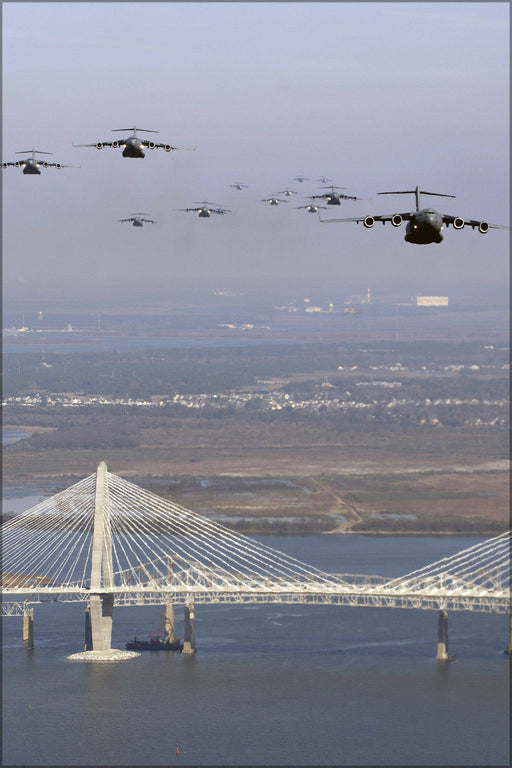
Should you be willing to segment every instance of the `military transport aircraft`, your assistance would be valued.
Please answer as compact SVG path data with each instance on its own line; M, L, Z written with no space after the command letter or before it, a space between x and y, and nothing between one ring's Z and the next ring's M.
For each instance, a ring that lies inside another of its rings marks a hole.
M6 168L10 166L23 168L23 174L32 175L41 175L40 165L45 168L52 167L59 169L66 167L80 167L78 166L74 166L64 165L60 163L53 163L36 159L34 154L45 154L49 155L54 153L33 149L31 150L16 152L16 154L32 154L32 157L22 159L24 160L9 162L3 162L1 167Z
M242 190L243 188L247 188L247 185L241 182L236 182L233 184L229 185L225 185L225 187L233 188L238 190Z
M283 194L285 196L290 196L295 195L298 193L296 191L288 188L285 189L280 191L279 194Z
M211 213L221 215L232 212L228 209L223 208L217 204L206 202L208 201L204 201L196 204L200 207L180 209L176 209L178 210L188 212L198 212L198 217L210 217Z
M149 219L141 218L150 214L139 212L137 213L133 213L131 217L119 220L116 222L132 222L133 227L142 227L144 223L158 223L157 221Z
M350 196L342 194L335 192L335 190L340 189L344 189L343 187L339 187L332 185L323 188L332 190L326 193L315 195L311 195L309 199L325 199L328 206L329 205L341 205L340 199L348 200L357 200L361 199L354 196Z
M72 145L75 147L95 147L99 150L106 146L113 148L124 147L122 154L123 157L138 158L144 158L145 156L143 149L147 147L152 150L159 148L163 148L167 153L173 150L185 150L192 151L196 148L188 148L178 147L167 144L156 143L147 139L143 139L137 136L137 131L158 133L158 131L133 127L133 129L113 129L113 132L123 132L133 130L133 135L123 139L100 142L90 144Z
M294 178L293 180L298 182L301 183L305 181L309 180L308 177L305 177L301 175L299 176Z
M309 212L313 213L317 212L320 208L327 210L327 206L321 206L314 204L310 204L299 206L297 206L297 209L305 209Z
M404 240L411 243L420 244L441 243L443 239L441 232L444 224L447 228L451 223L454 229L462 229L465 225L478 228L480 233L487 233L490 228L509 229L508 226L490 224L485 221L471 220L456 216L439 213L432 208L420 208L420 194L442 197L456 197L452 195L422 191L418 185L415 190L386 192L381 192L377 194L414 194L416 199L416 210L412 212L398 213L387 215L364 216L344 219L319 220L324 223L350 221L358 223L362 222L365 228L371 228L378 221L384 223L389 222L396 227L400 226L403 220L407 222Z
M266 198L262 199L261 202L268 202L270 205L275 206L282 202L288 202L287 200L278 198L277 196L271 195Z

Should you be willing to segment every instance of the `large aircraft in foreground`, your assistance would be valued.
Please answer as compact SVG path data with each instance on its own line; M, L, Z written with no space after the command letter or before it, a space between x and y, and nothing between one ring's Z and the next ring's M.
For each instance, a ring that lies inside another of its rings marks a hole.
M339 219L319 219L322 223L345 222L362 222L365 228L372 228L376 222L390 222L395 227L399 227L403 221L407 222L404 240L414 244L420 244L441 243L443 239L441 232L445 224L447 228L451 223L454 229L461 229L465 226L469 226L473 229L477 228L482 233L487 233L490 228L509 229L509 226L490 224L486 221L465 219L461 217L440 213L432 208L421 208L420 194L454 198L454 195L422 191L418 185L415 190L383 192L377 194L414 194L416 201L416 211L386 215L365 216Z
M10 166L23 168L23 174L28 175L41 175L40 167L46 168L51 167L58 169L66 167L77 167L54 162L49 162L37 159L34 155L40 154L50 155L54 153L33 149L31 150L16 152L16 154L31 154L31 156L18 161L8 162L3 162L1 167L6 168Z
M123 157L138 158L145 158L144 148L148 148L152 150L161 148L168 152L172 150L184 150L189 148L178 147L168 144L156 143L150 140L137 136L137 131L157 133L158 131L133 127L133 129L113 129L113 132L124 132L132 130L132 135L122 139L116 139L109 141L101 141L91 144L86 144L72 145L75 147L96 147L99 151L104 147L116 148L120 147L124 148L122 153Z
M119 222L131 222L134 227L142 227L144 223L159 223L154 220L143 218L145 216L150 215L142 212L133 213L131 217L126 218L116 221Z

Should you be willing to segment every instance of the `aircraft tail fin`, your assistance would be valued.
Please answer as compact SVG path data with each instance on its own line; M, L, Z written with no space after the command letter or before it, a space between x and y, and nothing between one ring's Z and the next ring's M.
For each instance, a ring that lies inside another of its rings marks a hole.
M117 129L111 129L115 132L119 132L132 131L133 129L133 133L135 136L137 131L148 132L158 133L158 131L149 129L144 129L138 128L134 126L134 127L129 128Z
M416 210L420 210L420 194L442 197L447 197L454 198L456 196L442 193L434 193L421 190L419 186L412 190L402 191L380 192L376 194L414 194L416 199Z

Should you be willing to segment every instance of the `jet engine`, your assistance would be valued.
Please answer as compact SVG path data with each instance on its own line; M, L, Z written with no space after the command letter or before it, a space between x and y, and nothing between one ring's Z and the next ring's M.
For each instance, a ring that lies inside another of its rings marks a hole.
M375 222L374 218L370 216L364 217L363 224L365 228L372 228Z
M489 230L489 224L485 221L481 221L478 227L479 232L482 233L487 233Z
M57 168L55 169L61 169L62 167L63 166L59 163L56 163L55 167Z
M153 142L149 142L148 145L149 149L154 150L155 148L155 143Z
M103 148L103 144L99 142L96 144L96 148L99 150L101 150Z
M400 214L396 214L392 216L391 221L392 225L395 227L399 227L402 223L403 220L401 215Z
M456 229L462 229L464 226L464 220L459 217L455 217L453 221L453 227Z
M165 147L164 148L166 152L170 152L171 150L171 146L167 144L163 146Z
M118 148L119 146L119 142L117 140L113 140L115 141L112 141L111 146L113 148Z
M48 168L49 164L47 161L44 161L42 164L44 168Z
M14 164L15 167L20 167L21 163L17 161Z

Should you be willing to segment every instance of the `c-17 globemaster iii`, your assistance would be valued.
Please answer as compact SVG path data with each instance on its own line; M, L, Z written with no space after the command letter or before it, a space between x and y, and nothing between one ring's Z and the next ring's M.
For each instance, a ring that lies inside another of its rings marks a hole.
M16 152L16 154L32 154L32 156L19 161L7 162L2 163L2 168L13 167L22 167L24 175L41 175L40 167L46 168L51 167L58 169L66 167L79 167L77 166L70 166L59 163L55 163L39 160L35 158L35 154L44 154L49 155L54 153L33 149L31 150Z
M137 131L157 133L158 131L133 127L133 129L113 129L113 132L123 132L133 130L133 134L123 139L107 141L101 141L91 144L72 145L75 147L95 147L99 150L105 147L117 148L121 146L124 148L122 153L123 157L138 158L145 158L144 148L148 148L152 150L162 148L169 153L172 150L184 150L189 148L178 147L167 144L157 143L137 136ZM188 151L192 151L196 148L192 148Z
M418 185L415 190L386 192L381 192L376 194L414 194L416 199L416 210L411 212L399 213L387 215L362 216L358 217L338 219L320 219L321 223L348 222L363 223L365 228L372 228L377 221L384 223L389 222L396 227L400 226L403 221L407 222L404 240L414 244L420 244L441 243L443 239L441 232L443 225L452 225L454 229L461 229L466 225L478 230L482 233L487 233L490 228L509 229L509 226L490 224L485 221L465 219L461 217L439 213L432 208L420 208L420 194L454 198L454 195L422 191Z
M178 209L176 210L187 212L197 212L199 218L205 218L210 217L212 213L220 215L231 212L229 209L226 209L219 205L215 203L210 203L207 201L203 201L195 204L199 207L191 207L183 209Z
M145 216L150 215L145 213L140 212L138 213L133 213L131 217L125 218L126 219L117 220L117 222L132 222L133 227L142 227L144 223L159 223L154 220L143 218Z

